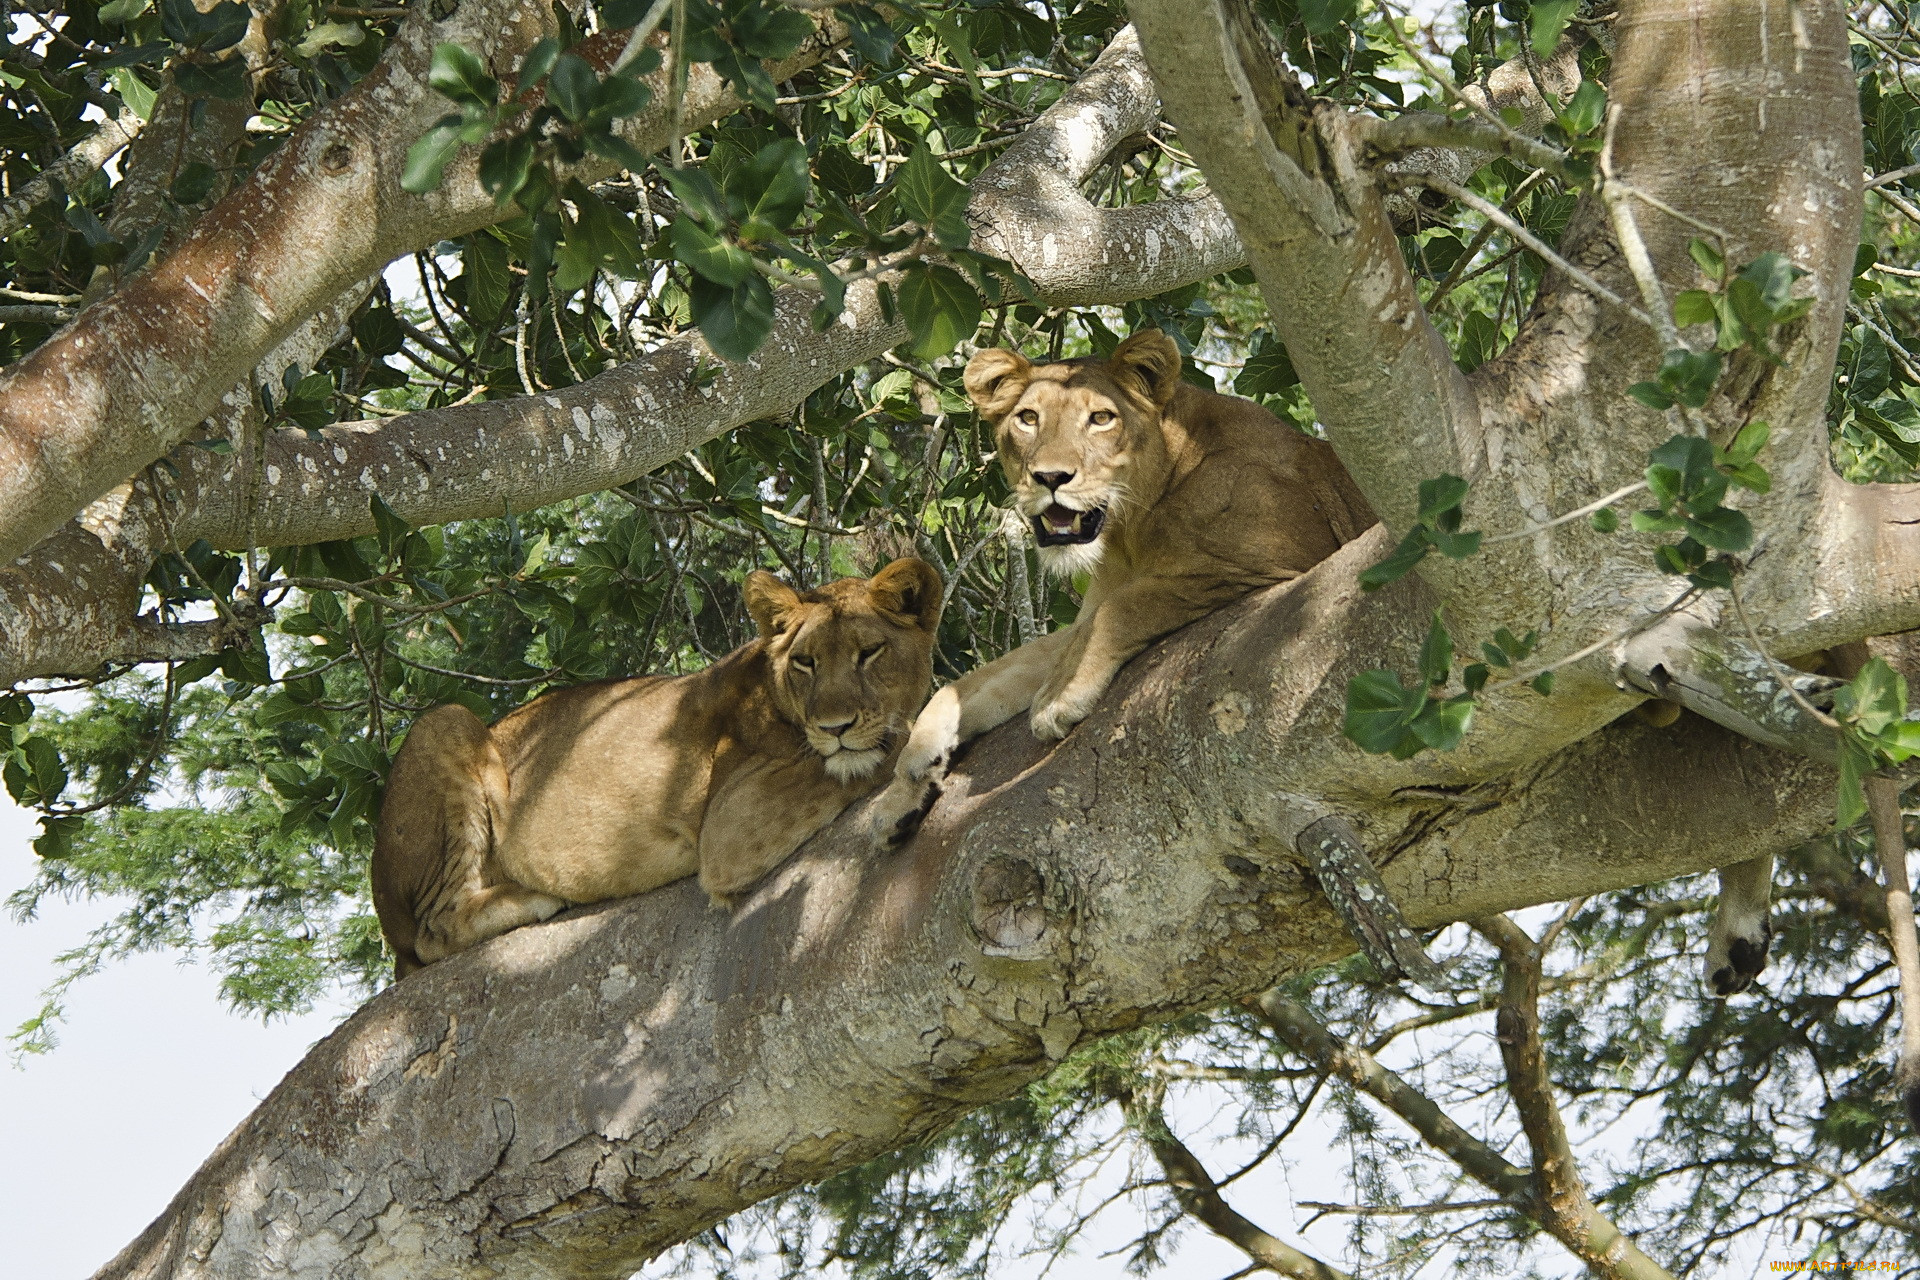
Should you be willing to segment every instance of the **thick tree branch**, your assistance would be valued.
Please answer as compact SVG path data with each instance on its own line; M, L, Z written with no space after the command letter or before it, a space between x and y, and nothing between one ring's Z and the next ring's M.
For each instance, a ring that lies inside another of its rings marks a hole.
M1132 27L1119 32L1090 70L1004 152L1000 161L976 181L969 217L976 229L974 247L1015 263L1056 306L1113 302L1115 272L1138 278L1139 296L1148 296L1240 266L1247 260L1231 220L1213 195L1182 196L1117 208L1095 207L1078 186L1127 137L1148 132L1160 122L1160 99Z
M647 1257L760 1198L848 1167L1019 1088L1087 1039L1260 991L1353 946L1292 855L1291 838L1319 808L1301 797L1334 794L1383 855L1383 877L1413 923L1425 926L1656 879L1802 840L1826 824L1832 775L1690 719L1664 733L1627 721L1440 814L1377 790L1336 736L1344 680L1408 638L1431 600L1415 582L1363 596L1351 576L1385 550L1378 530L1300 580L1207 618L1130 666L1097 712L1056 749L1009 724L957 761L951 793L909 848L883 859L868 852L861 806L761 885L731 916L709 911L691 881L515 932L428 969L372 1001L310 1055L103 1276L420 1276L475 1272L627 1276Z
M1169 114L1237 228L1274 323L1333 443L1378 512L1397 529L1411 523L1414 479L1448 472L1472 478L1482 473L1478 413L1471 389L1421 307L1377 185L1360 167L1361 139L1343 111L1313 104L1280 65L1249 9L1239 0L1136 0L1129 6Z
M12 367L0 382L0 563L11 561L95 498L180 442L254 364L312 313L402 253L486 225L504 214L477 182L477 148L463 148L438 191L418 197L399 189L400 158L446 107L425 81L432 48L443 40L463 43L505 75L554 22L546 7L509 0L467 0L439 22L423 10L407 21L373 73L306 123L241 186L202 217L175 252L84 312L71 326ZM678 115L685 128L697 128L735 109L740 103L708 65L694 67ZM632 142L649 151L666 142L674 100L661 71L653 76L654 104L622 127ZM769 72L781 81L835 48L839 26L828 16L819 35Z

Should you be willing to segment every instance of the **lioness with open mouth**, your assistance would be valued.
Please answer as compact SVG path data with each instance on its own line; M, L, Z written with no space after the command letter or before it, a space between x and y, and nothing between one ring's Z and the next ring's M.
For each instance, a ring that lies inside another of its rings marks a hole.
M1122 341L1108 357L1034 365L1013 350L980 351L966 367L965 387L980 413L995 424L998 457L1047 570L1061 577L1092 570L1078 620L970 673L939 691L921 713L873 817L874 838L884 846L909 837L935 800L951 756L960 745L1027 708L1035 736L1057 740L1088 715L1121 666L1156 639L1251 591L1297 577L1373 524L1376 518L1328 444L1292 429L1251 401L1209 392L1182 381L1180 350L1159 330L1143 330Z

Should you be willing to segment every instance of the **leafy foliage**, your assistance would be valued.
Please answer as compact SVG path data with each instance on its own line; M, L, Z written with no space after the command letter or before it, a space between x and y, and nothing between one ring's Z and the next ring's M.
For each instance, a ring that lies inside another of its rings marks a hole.
M9 901L23 918L51 895L115 899L115 916L75 953L16 1045L50 1048L67 986L119 955L162 947L206 960L234 1007L263 1015L304 1007L333 984L370 990L388 967L367 902L365 862L387 764L416 713L451 700L492 719L552 686L621 673L695 668L747 638L738 582L757 566L809 585L911 551L938 563L953 589L937 660L949 677L1073 617L1079 601L1001 531L1002 481L958 379L968 343L1060 356L1101 353L1144 324L1175 335L1189 380L1230 386L1313 432L1311 403L1246 271L1117 308L1045 309L970 245L966 184L1086 66L1126 17L1119 4L991 1L833 10L852 32L848 49L780 83L763 66L811 37L813 18L770 0L687 0L685 27L620 58L653 3L602 0L508 68L442 45L430 75L448 110L408 154L403 182L424 192L469 158L506 216L387 273L323 357L260 388L266 425L291 431L573 384L697 325L721 359L748 359L767 336L774 283L813 289L816 326L832 324L851 281L876 278L914 336L908 349L828 382L789 414L750 425L614 492L438 529L411 529L376 498L374 536L242 556L196 542L153 563L144 604L175 620L275 607L253 644L71 688L0 694L0 782L44 814L39 875ZM1728 1005L1699 1000L1687 951L1708 906L1697 882L1609 895L1570 909L1550 955L1546 1034L1549 1065L1601 1205L1683 1273L1704 1274L1770 1231L1837 1258L1909 1256L1917 1171L1890 1102L1881 1050L1894 995L1863 874L1867 840L1850 829L1793 857L1767 991ZM1554 1252L1525 1217L1495 1206L1424 1215L1382 1211L1476 1194L1366 1100L1319 1075L1248 1010L1232 1007L1086 1048L1018 1099L973 1113L943 1134L743 1216L681 1257L723 1275L990 1276L1013 1253L1070 1249L1105 1197L1135 1214L1132 1270L1162 1265L1189 1224L1113 1100L1162 1087L1215 1173L1268 1174L1307 1138L1344 1153L1347 1247L1383 1274L1539 1272ZM156 121L163 105L204 126L216 104L249 99L254 124L218 163L173 164L157 145L42 202L0 248L7 288L73 303L143 266L181 219L216 199L373 68L399 20L391 10L274 6L261 62L249 66L242 5L69 0L58 11L14 8L20 24L60 30L0 49L0 166L16 192L92 130L101 98ZM1776 360L1801 309L1794 266L1775 251L1738 266L1707 236L1672 313L1683 338L1632 392L1675 431L1646 461L1647 505L1623 522L1610 506L1591 513L1597 534L1641 538L1682 590L1727 590L1754 538L1736 491L1767 492L1764 422L1708 437L1693 420L1744 362ZM1920 269L1910 173L1874 189L1830 405L1836 462L1854 479L1912 479L1920 464L1914 273ZM1490 951L1462 933L1437 944L1466 994L1425 1003L1351 959L1290 985L1334 1030L1388 1058L1495 1144L1517 1138L1486 1042L1497 975ZM1497 684L1553 688L1539 629L1457 642L1436 614L1411 679L1383 670L1356 679L1346 724L1362 747L1398 756L1456 747ZM1399 244L1461 369L1502 358L1548 267L1502 224L1422 204ZM1289 63L1328 101L1385 114L1439 102L1377 7L1346 0L1261 0L1257 7ZM1568 156L1559 174L1497 159L1468 183L1547 245L1576 215L1602 141L1608 65L1593 44L1547 138ZM1905 9L1883 5L1855 52L1869 168L1890 176L1920 161L1920 109L1900 68L1920 47ZM1435 31L1458 83L1605 21L1604 5L1502 0L1468 4ZM1899 677L1869 666L1835 704L1854 781L1916 748ZM1422 482L1415 524L1367 586L1483 551L1460 477ZM670 111L675 56L711 66L752 105L652 156L637 151L635 123ZM1164 128L1087 183L1093 199L1124 205L1192 190L1198 179ZM32 351L59 320L0 325L0 359ZM589 183L574 168L589 159L621 171ZM245 441L209 437L188 446L244 453Z

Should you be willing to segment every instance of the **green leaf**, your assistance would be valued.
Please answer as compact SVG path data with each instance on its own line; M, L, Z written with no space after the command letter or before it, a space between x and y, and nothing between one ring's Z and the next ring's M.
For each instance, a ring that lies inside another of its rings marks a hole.
M1598 533L1613 533L1619 528L1619 515L1613 508L1609 507L1594 512L1590 518L1590 525Z
M1875 763L1870 751L1859 741L1856 732L1845 732L1840 735L1840 744L1838 765L1839 779L1836 809L1835 830L1843 831L1851 827L1865 815L1867 810L1861 780L1875 769Z
M1531 12L1531 43L1538 57L1547 58L1553 53L1570 18L1579 8L1580 0L1533 0Z
M469 316L480 326L490 325L504 309L511 285L510 256L508 248L485 230L472 233L466 238L463 254L463 279L467 280L466 300Z
M800 12L777 4L755 4L730 10L733 39L746 54L755 59L781 59L790 56L815 30L813 22Z
M535 138L525 132L491 142L481 154L478 167L478 178L483 188L493 196L496 206L504 206L516 197L529 176L536 154Z
M1673 317L1676 325L1683 327L1713 322L1719 317L1713 295L1701 290L1686 290L1677 295L1673 305Z
M1429 631L1420 651L1418 665L1420 673L1429 684L1444 684L1449 678L1454 656L1454 643L1442 620L1441 611L1435 610Z
M1650 408L1663 411L1672 407L1675 402L1656 382L1644 381L1631 385L1627 390L1627 395Z
M1371 670L1354 677L1348 683L1343 733L1363 750L1375 754L1393 751L1406 738L1408 726L1426 705L1427 696L1423 688L1405 689L1392 671Z
M1284 345L1269 329L1263 327L1255 331L1244 366L1238 372L1232 384L1235 394L1258 400L1266 396L1279 395L1298 384L1299 379Z
M1764 420L1754 420L1742 427L1724 451L1726 463L1736 466L1751 462L1770 440L1771 426Z
M1874 657L1867 662L1853 680L1835 693L1835 717L1854 724L1870 735L1880 734L1890 725L1904 718L1908 703L1908 691L1905 679L1882 658Z
M1717 281L1724 278L1726 268L1723 256L1715 247L1708 242L1696 237L1689 241L1689 253L1694 261L1706 275Z
M443 95L459 103L487 107L493 106L498 100L499 86L476 55L456 43L442 42L435 46L428 73L429 85Z
M1482 663L1474 663L1464 667L1462 675L1463 684L1468 694L1477 694L1487 685L1490 675L1489 665Z
M1460 695L1442 702L1430 702L1411 722L1408 727L1413 737L1423 744L1436 750L1451 751L1457 747L1470 727L1476 704L1471 695Z
M1432 548L1424 527L1414 527L1386 558L1358 574L1359 583L1364 591L1376 590L1403 577L1421 562Z
M744 361L757 350L771 331L774 315L773 295L765 280L756 273L730 288L697 276L690 282L689 294L694 320L714 353L730 361Z
M733 288L756 274L752 256L738 247L714 235L701 225L682 214L676 216L670 228L670 237L676 258L707 279L717 284Z
M415 194L424 194L439 188L444 169L460 146L461 116L447 116L409 147L401 177L402 190Z
M558 57L551 71L548 86L548 97L568 120L577 122L586 118L598 104L601 81L592 66L575 53L565 53Z
M1475 555L1480 547L1483 536L1482 532L1476 531L1456 533L1430 529L1427 535L1434 548L1449 558L1462 559Z
M1630 526L1634 532L1645 533L1663 533L1678 532L1685 528L1685 517L1676 515L1670 515L1658 510L1642 510L1634 513L1630 520Z
M394 512L381 495L376 492L370 498L370 511L376 526L377 536L383 554L392 556L410 531L412 527Z
M898 295L901 313L914 335L912 352L921 359L932 359L945 354L973 334L978 327L983 310L979 296L971 284L950 268L939 266L919 266L909 270L900 282Z
M1575 93L1562 112L1561 123L1575 138L1594 132L1604 120L1608 100L1605 90L1592 81L1583 79Z
M3 771L5 785L15 800L23 806L31 807L51 804L57 800L68 784L68 773L58 749L50 739L42 736L32 736L20 743L8 756Z
M1357 15L1357 0L1300 0L1298 10L1303 23L1310 34L1323 35L1353 20Z
M183 95L189 98L211 98L227 101L237 101L247 97L247 67L244 57L230 57L221 61L206 63L176 61L170 69L172 77Z
M970 242L971 230L964 216L970 194L967 188L948 175L923 141L915 149L897 176L895 188L897 200L902 214L931 230L945 248L963 248Z
M404 331L398 318L390 308L382 306L370 307L353 321L352 330L356 342L367 355L382 357L398 353L404 347ZM314 388L330 392L333 386L329 379L324 388Z
M1722 359L1718 351L1697 352L1674 350L1666 353L1658 376L1661 387L1675 400L1694 408L1702 407L1711 395L1721 369Z
M747 208L742 234L749 239L780 239L802 213L811 185L805 146L795 138L781 138L760 149L748 163L737 167L727 175L724 188Z
M1720 551L1736 552L1745 550L1752 545L1753 531L1750 521L1744 513L1730 508L1720 507L1709 512L1692 517L1686 521L1687 532L1702 544Z
M28 695L16 692L0 694L0 725L11 726L23 724L29 720L33 711L33 703Z
M1448 513L1458 511L1470 489L1469 483L1460 477L1449 474L1444 475L1420 482L1418 489L1418 519L1424 524L1435 525Z
M1797 267L1782 253L1771 251L1761 255L1743 269L1738 278L1756 287L1761 304L1770 312L1776 312L1788 303L1794 281L1809 273Z
M531 48L522 60L517 76L516 90L522 92L535 86L549 74L563 49L561 43L555 36L544 37Z

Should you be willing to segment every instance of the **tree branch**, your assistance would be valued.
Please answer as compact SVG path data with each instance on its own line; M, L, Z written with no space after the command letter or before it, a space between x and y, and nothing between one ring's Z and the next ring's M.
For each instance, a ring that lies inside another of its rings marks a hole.
M1509 1087L1533 1154L1536 1203L1553 1234L1597 1273L1618 1280L1674 1280L1670 1273L1646 1256L1618 1227L1598 1212L1587 1194L1549 1081L1540 1033L1539 1000L1542 954L1531 938L1502 914L1474 921L1474 927L1499 947L1504 967L1502 1002L1496 1016L1496 1033L1507 1072Z
M77 186L105 165L110 158L138 137L145 123L123 104L116 112L100 123L95 131L76 145L57 161L0 203L0 238L8 237L25 224L33 208L54 196L55 187L70 189Z
M1000 155L1000 160L974 183L969 218L975 228L974 248L1014 262L1056 306L1114 302L1112 280L1116 269L1138 280L1139 296L1149 296L1241 266L1247 260L1232 222L1214 195L1182 196L1118 208L1096 208L1078 186L1125 138L1150 131L1160 122L1159 96L1132 26L1118 33L1087 73Z
M437 1268L616 1276L753 1201L854 1165L1021 1087L1088 1039L1252 994L1351 950L1353 944L1289 851L1290 837L1317 813L1300 795L1372 793L1351 806L1409 920L1423 926L1656 879L1802 840L1828 821L1831 775L1691 719L1662 733L1628 720L1519 775L1484 809L1433 816L1375 790L1334 728L1346 678L1407 638L1430 599L1412 581L1363 596L1350 582L1386 548L1378 529L1299 580L1212 615L1130 665L1095 714L1056 748L1009 724L956 761L950 793L906 850L878 860L868 851L861 805L765 881L730 915L710 911L692 881L523 928L430 968L377 997L319 1046L205 1165L160 1219L102 1277L293 1275L340 1280ZM1248 714L1221 720L1207 709L1237 689ZM1011 944L1001 924L1012 917L1027 925Z
M503 71L554 24L548 10L510 0L467 0L439 22L422 10L406 21L376 69L347 94L319 111L237 189L199 219L177 250L80 315L69 328L14 365L0 381L0 563L10 562L91 501L180 442L272 347L321 307L404 252L490 224L504 213L478 183L477 148L463 148L438 191L418 196L400 190L397 158L434 123L446 106L426 84L432 48L442 41L460 42ZM736 109L740 102L707 65L689 75L684 101L666 90L663 71L651 76L654 104L622 126L630 141L647 151L665 143L675 102L685 127L698 127ZM820 59L837 46L839 24L823 17L821 31L792 57L768 68L777 82ZM589 179L613 168L603 162L581 173ZM617 33L607 33L608 54L617 50Z
M1158 1090L1149 1099L1125 1094L1120 1099L1134 1127L1162 1167L1169 1186L1183 1210L1237 1248L1262 1269L1301 1280L1353 1280L1349 1274L1282 1241L1231 1208L1204 1165L1168 1128Z
M1471 389L1421 307L1376 182L1360 165L1363 141L1343 111L1313 103L1285 71L1242 0L1137 0L1129 7L1171 118L1236 226L1277 330L1330 438L1374 507L1390 525L1404 529L1414 516L1412 479L1450 472L1472 479L1484 471L1477 406Z

